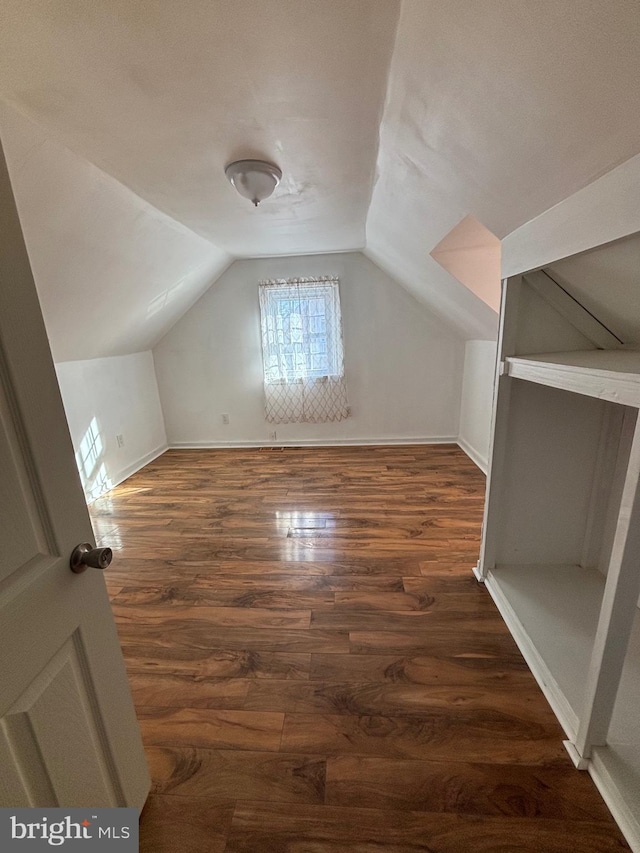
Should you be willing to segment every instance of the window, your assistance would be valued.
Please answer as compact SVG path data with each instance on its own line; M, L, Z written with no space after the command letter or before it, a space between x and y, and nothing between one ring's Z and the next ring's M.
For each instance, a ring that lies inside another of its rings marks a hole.
M267 419L273 422L339 420L348 415L344 377L343 341L338 279L333 276L314 279L292 279L261 282L259 288L265 393L267 400Z
M343 356L338 281L310 281L304 280L299 283L283 282L261 284L261 306L263 326L264 373L266 384L343 375Z

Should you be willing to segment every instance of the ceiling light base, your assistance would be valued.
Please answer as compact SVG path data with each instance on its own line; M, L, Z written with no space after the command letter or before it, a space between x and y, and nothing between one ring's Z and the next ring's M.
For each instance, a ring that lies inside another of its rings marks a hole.
M225 173L228 179L240 195L248 199L257 207L260 203L271 195L279 183L282 177L282 172L278 166L266 161L251 159L233 161L225 167Z

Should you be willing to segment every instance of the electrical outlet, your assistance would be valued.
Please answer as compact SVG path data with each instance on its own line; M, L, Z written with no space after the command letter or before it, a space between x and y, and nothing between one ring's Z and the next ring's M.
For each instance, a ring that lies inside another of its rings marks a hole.
M225 413L226 414L222 414L222 422L224 425L228 425L229 423L229 414Z
M120 448L124 447L124 438L122 434L117 434L116 436L117 446Z
M277 439L277 435L276 431L274 431L270 433L270 440L275 442Z

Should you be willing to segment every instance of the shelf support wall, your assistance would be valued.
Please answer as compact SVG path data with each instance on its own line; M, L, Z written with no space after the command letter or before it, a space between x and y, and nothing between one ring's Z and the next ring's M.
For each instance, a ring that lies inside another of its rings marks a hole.
M576 329L598 348L605 349L612 349L622 345L622 341L570 294L557 280L544 270L538 270L524 275L524 280L543 299L550 305Z
M483 534L479 561L474 573L479 582L484 582L489 571L495 567L495 560L497 533L501 511L500 504L500 485L502 480L508 429L508 422L511 380L504 372L504 358L515 353L515 344L517 331L518 303L521 285L521 277L517 276L502 282L502 298L492 413L491 433L492 439L490 447L483 524Z
M575 742L575 749L582 758L589 758L592 747L605 745L640 592L640 574L637 563L637 556L640 552L640 420L636 419L634 434L622 496L600 616L589 669L584 705Z

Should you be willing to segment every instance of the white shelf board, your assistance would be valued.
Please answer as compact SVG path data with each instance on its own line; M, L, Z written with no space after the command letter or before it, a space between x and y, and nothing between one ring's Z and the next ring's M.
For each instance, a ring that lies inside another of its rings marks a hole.
M575 565L500 565L487 574L486 584L521 651L569 738L574 739L581 710L605 583L604 577L595 569L585 569Z
M506 357L506 372L511 377L573 392L629 406L640 407L640 351L628 349L594 350L555 353L546 353L523 356Z

